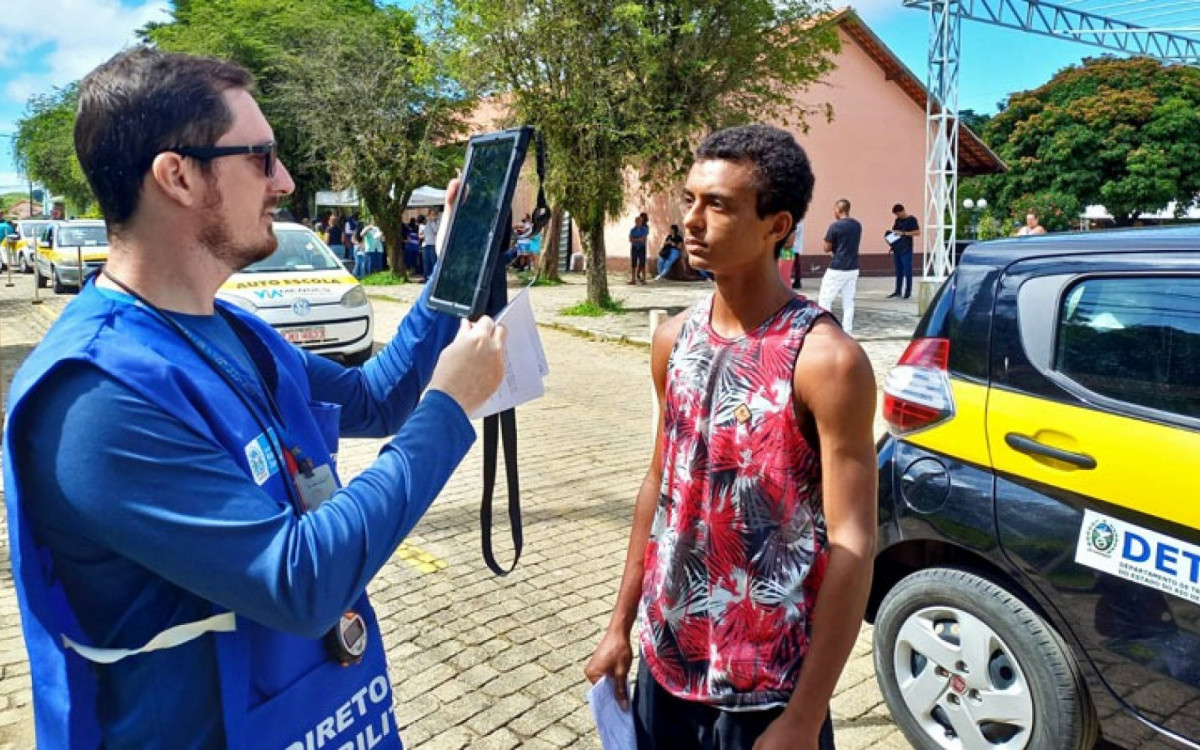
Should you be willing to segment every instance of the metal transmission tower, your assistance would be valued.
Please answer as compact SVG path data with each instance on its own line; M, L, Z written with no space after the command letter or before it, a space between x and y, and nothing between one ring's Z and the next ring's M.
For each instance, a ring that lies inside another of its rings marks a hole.
M1151 57L1167 62L1200 65L1200 3L1196 0L1061 0L1055 4L1038 0L902 0L905 6L928 10L929 28L925 219L924 246L924 275L926 279L940 281L953 270L956 224L958 157L958 84L961 20L967 19L1087 44L1117 52Z
M961 16L959 9L960 0L937 0L928 3L929 12L928 95L926 102L926 172L923 244L923 266L925 279L943 280L953 269L956 232L956 219L959 130L958 125L958 80L961 45L960 38Z

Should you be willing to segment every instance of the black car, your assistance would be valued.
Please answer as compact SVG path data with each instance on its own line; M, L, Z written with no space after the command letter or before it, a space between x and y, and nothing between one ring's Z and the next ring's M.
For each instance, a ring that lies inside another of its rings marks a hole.
M903 357L885 381L884 411L890 434L879 443L879 543L869 618L875 625L875 664L880 687L896 721L915 747L1079 750L1106 743L1125 748L1200 748L1200 226L1026 237L972 245L932 301Z

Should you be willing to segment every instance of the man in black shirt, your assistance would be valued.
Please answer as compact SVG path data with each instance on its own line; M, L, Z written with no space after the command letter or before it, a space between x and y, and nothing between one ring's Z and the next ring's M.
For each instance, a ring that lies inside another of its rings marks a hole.
M910 298L912 286L913 238L919 235L919 223L915 217L907 213L903 205L898 203L891 208L895 218L892 229L885 234L892 254L895 273L895 290L888 298L902 297L906 299Z
M861 223L850 217L850 202L846 199L839 199L834 206L835 221L829 226L824 239L825 252L834 256L823 277L818 302L823 309L830 310L839 295L843 296L843 315L841 321L843 330L848 334L852 334L856 286L859 273L859 249L862 231Z

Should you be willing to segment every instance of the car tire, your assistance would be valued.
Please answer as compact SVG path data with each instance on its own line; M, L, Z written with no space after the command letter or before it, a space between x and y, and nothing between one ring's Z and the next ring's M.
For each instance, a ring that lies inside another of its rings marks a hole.
M34 275L35 285L39 288L46 288L48 281L41 273L40 268L34 263Z
M51 279L53 283L53 292L57 294L65 294L68 290L67 286L62 282L58 273L52 264L50 268Z
M22 252L19 256L18 265L20 273L25 274L30 273L32 269L26 255Z
M952 748L989 747L1071 750L1092 750L1099 728L1080 668L1062 638L1042 617L1006 589L974 573L952 568L929 568L902 579L883 599L874 626L874 659L879 686L892 715L914 748L921 750Z

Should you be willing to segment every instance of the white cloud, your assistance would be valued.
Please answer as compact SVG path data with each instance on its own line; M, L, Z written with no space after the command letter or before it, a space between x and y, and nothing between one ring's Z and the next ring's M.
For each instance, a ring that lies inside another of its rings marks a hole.
M32 94L49 92L53 87L66 85L80 78L100 63L135 42L134 32L151 21L168 21L166 0L148 0L136 6L126 7L118 0L41 0L36 14L13 13L4 15L4 34L0 36L0 59L27 61L22 67L31 69L35 52L41 55L38 61L45 70L17 75L5 82L3 96L11 101L25 102Z

